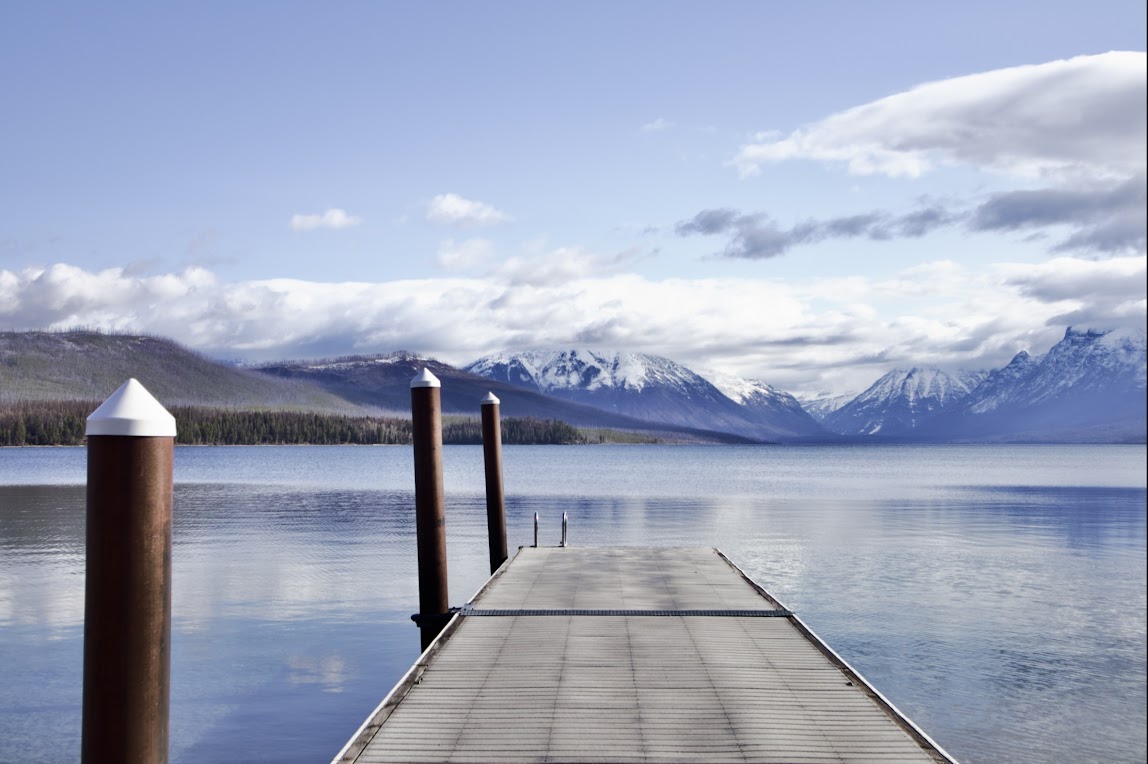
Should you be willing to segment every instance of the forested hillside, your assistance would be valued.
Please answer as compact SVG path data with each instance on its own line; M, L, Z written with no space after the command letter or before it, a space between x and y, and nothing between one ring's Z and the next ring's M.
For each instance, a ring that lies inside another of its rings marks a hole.
M411 421L395 417L351 416L292 411L257 411L203 407L175 406L170 409L177 422L177 443L189 445L261 445L265 444L370 445L405 445L411 443ZM83 445L86 417L99 405L99 401L27 401L18 403L0 403L0 446L38 446ZM525 418L504 418L501 423L503 444L582 444L586 440L578 430L560 421ZM447 444L481 444L481 428L478 420L456 419L443 424L443 441Z

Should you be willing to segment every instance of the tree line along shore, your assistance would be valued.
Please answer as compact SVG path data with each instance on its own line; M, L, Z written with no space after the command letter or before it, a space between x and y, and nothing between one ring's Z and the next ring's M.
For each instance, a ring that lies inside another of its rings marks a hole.
M398 417L368 417L298 411L267 411L191 406L173 406L169 409L177 421L177 445L410 445L412 437L412 421ZM99 406L99 401L23 401L0 404L0 446L75 446L85 444L86 417ZM563 445L605 441L602 432L586 433L562 421L529 417L508 417L501 420L502 442L509 445ZM445 417L443 424L443 443L449 445L476 445L482 442L480 420L461 417Z

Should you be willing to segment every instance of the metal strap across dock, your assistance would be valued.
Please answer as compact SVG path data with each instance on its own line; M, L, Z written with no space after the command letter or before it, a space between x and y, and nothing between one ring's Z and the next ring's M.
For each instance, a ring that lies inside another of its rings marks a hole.
M661 610L639 609L482 609L464 607L457 610L458 615L466 617L479 616L495 616L499 617L520 616L655 616L678 617L702 616L719 617L788 617L794 615L791 611L780 609L759 610L739 609L667 609Z
M952 758L898 711L793 615L714 549L584 548L522 548L452 620L335 758L335 762L766 762L953 762Z

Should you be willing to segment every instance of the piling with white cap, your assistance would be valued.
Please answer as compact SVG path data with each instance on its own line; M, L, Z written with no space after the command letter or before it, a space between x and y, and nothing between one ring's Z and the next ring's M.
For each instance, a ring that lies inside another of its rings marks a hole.
M84 764L111 762L166 763L168 755L171 598L171 545L175 419L136 379L129 379L87 419L87 504L83 706L81 759Z
M449 602L445 530L445 512L441 415L441 382L428 369L424 368L411 382L412 430L414 461L416 523L419 581L419 614L414 618L420 629L422 649L426 649L449 619Z
M482 438L484 450L485 483L486 489L490 567L492 575L508 557L507 547L505 505L502 470L502 450L500 420L500 401L491 391L481 401Z

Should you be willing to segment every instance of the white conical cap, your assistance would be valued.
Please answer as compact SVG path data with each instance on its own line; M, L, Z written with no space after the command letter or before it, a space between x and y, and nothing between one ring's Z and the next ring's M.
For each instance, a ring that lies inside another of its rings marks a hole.
M428 369L424 367L420 373L413 378L410 384L410 388L436 388L441 387L440 380L432 373Z
M486 395L481 401L481 405L495 405L500 403L500 399L493 394L494 393L488 391Z
M86 435L142 436L147 437L176 437L176 419L136 379L130 378L87 418Z

